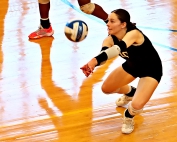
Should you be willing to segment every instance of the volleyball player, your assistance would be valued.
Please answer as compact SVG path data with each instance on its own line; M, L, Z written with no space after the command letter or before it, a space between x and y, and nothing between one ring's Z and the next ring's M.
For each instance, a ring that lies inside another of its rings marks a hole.
M89 62L82 67L81 68L84 74L88 77L93 72L95 67L104 64L106 60L108 60L115 57L120 56L125 59L125 62L120 66L114 69L105 80L102 85L102 90L105 94L118 93L124 95L116 101L117 106L122 106L128 103L128 107L125 111L123 117L122 133L126 133L127 134L131 133L134 129L134 121L133 119L135 115L140 114L143 110L143 108L147 102L148 102L159 83L161 79L162 75L162 65L161 60L157 52L151 42L145 34L137 28L134 24L130 22L130 14L126 10L122 9L118 9L111 12L109 16L107 25L108 31L109 36L105 38L102 44L102 48L100 53L89 61ZM136 79L136 78L140 78L136 89L130 86L129 83Z

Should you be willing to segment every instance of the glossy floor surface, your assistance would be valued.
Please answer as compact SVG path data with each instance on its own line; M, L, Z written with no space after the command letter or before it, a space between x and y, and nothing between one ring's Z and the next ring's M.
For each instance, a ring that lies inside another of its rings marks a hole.
M146 105L142 114L135 117L135 129L133 133L126 135L121 133L122 117L125 108L116 108L115 101L120 95L116 94L108 95L104 94L101 90L101 86L103 81L112 70L123 62L123 59L117 58L109 61L102 66L98 67L90 77L86 78L80 69L86 62L99 53L103 39L107 36L107 29L104 22L92 16L84 14L80 11L76 0L51 0L50 20L55 31L53 37L44 38L37 40L28 40L28 34L37 29L39 25L39 16L37 0L1 0L0 17L0 142L176 142L177 140L177 0L110 0L96 0L92 1L102 6L108 13L117 8L124 8L130 11L132 22L136 22L138 27L150 38L161 58L163 63L163 77L158 87L150 100ZM63 33L66 22L72 18L84 20L88 24L89 30L88 36L83 42L75 43L68 41ZM130 84L136 87L138 79Z

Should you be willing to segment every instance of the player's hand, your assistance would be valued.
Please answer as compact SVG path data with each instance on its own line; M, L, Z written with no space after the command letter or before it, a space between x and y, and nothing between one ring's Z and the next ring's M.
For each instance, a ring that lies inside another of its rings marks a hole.
M91 71L87 63L85 66L84 64L84 66L80 68L82 70L86 77L88 77L91 73Z
M87 64L80 68L82 70L86 77L88 77L92 72L93 74L93 71L96 65L97 65L97 61L96 58L94 58L87 63Z

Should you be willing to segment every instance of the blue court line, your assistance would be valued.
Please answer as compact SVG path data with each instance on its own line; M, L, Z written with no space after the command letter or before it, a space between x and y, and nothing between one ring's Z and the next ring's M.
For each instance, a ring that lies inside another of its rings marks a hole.
M93 20L101 24L104 24L105 26L105 22L102 20L94 16L83 13L79 8L73 5L67 0L61 0L61 1L69 6L78 12L86 16L87 17L88 17ZM177 30L167 29L156 28L150 27L136 26L139 28L146 29L155 30L162 31L177 32ZM177 52L177 49L172 47L161 44L160 43L152 42L154 45L158 45L158 46L172 50L176 52Z
M156 28L150 27L136 26L139 28L145 29L152 30L164 31L177 32L177 30L167 29Z
M176 52L177 52L177 49L166 45L161 44L156 42L152 42L153 44L158 46L172 50Z
M94 16L83 13L79 8L73 5L67 0L60 0L78 12L85 15L86 16L90 18L95 21L99 22L100 24L104 24L105 26L105 22L102 20L101 20L98 18ZM151 27L137 26L139 28L148 29L153 30L164 31L177 32L177 30L169 29L155 28Z

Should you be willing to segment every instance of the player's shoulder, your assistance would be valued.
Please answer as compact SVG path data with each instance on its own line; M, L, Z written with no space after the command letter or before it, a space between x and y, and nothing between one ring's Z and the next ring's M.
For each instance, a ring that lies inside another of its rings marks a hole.
M143 33L140 29L136 28L134 29L133 29L126 33L129 34L135 35L142 34L143 36Z
M137 34L142 33L139 29L134 29L130 31L125 34L133 34L133 35Z
M107 41L111 41L112 43L112 35L109 35L103 40Z
M103 44L109 46L107 45L111 46L115 44L114 43L111 35L109 35L103 40Z
M126 36L133 37L131 38L136 38L143 37L145 35L142 33L143 32L138 29L134 29L126 33Z

